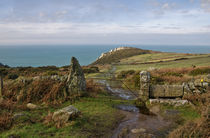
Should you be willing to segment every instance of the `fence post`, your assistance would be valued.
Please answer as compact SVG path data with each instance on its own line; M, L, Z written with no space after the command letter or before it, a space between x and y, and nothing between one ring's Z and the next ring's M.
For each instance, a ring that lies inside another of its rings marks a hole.
M140 91L139 95L141 98L145 98L145 100L149 99L150 87L150 79L151 77L149 72L145 71L141 71L140 74Z
M4 77L0 76L0 100L2 98L3 88L3 78Z

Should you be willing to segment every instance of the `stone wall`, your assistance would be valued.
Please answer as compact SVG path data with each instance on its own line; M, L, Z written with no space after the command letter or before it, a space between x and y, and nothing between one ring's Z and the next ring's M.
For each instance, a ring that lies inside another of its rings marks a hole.
M165 98L163 97L171 98L182 97L184 95L183 86L181 85L152 85L150 86L149 97L152 98Z
M186 94L191 93L203 93L208 91L210 87L209 86L210 84L208 80L210 78L209 74L207 77L206 82L200 80L196 80L191 82L183 83L183 85L152 85L150 81L151 75L150 77L150 73L146 71L142 71L141 73L140 71L140 90L139 94L141 97L154 98L175 98L182 97Z

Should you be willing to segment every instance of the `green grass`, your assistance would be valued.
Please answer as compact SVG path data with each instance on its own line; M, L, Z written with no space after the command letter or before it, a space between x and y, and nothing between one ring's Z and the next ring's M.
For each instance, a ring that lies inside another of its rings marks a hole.
M210 60L210 58L208 57L203 57L199 58L193 58L182 60L174 61L162 62L149 64L145 64L129 65L116 65L117 70L115 71L119 72L125 70L146 70L150 68L158 68L156 69L165 68L177 68L192 67L192 65L194 65L198 67L199 66L209 66Z
M200 118L201 116L196 109L193 109L192 106L182 106L176 107L168 105L162 105L162 109L166 110L167 109L171 109L176 110L180 112L180 118L181 116L184 120L185 121L193 120L197 118Z
M25 113L31 117L33 120L33 118L37 118L37 122L33 124L29 123L20 123L15 125L9 130L5 131L0 134L0 138L1 137L5 138L11 135L17 135L17 136L30 138L31 137L35 138L42 137L49 137L53 136L58 137L94 137L100 137L109 134L115 126L123 117L123 115L119 114L119 111L117 109L113 108L114 105L122 103L129 104L133 102L131 101L123 101L118 99L114 99L110 100L110 96L106 95L98 95L98 97L96 98L86 97L88 98L82 98L74 103L73 105L81 111L81 116L77 118L77 119L70 122L67 126L62 128L58 128L58 129L53 126L47 126L43 124L43 122L42 118L47 115L48 111L54 111L63 107L70 105L70 102L67 102L60 106L55 108L52 107L47 109L30 111L25 111Z
M134 56L124 59L121 60L119 64L130 64L137 63L154 62L165 61L169 61L177 59L186 58L191 58L206 57L210 55L208 54L188 54L172 53L154 53L152 54L147 54Z

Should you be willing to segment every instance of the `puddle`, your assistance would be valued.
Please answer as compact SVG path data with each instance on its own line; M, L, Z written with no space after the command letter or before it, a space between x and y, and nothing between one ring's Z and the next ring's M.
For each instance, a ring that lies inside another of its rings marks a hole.
M136 106L132 105L125 105L121 104L116 106L117 109L119 109L121 113L125 115L125 118L118 126L113 132L113 134L111 138L119 138L123 137L127 138L146 137L150 137L154 138L159 137L166 137L169 132L171 122L168 121L163 118L159 115L157 114L156 116L152 115L145 115L140 113L138 108ZM114 95L122 99L127 100L132 100L136 98L134 94L131 92L127 90L120 88L115 88L113 87L113 83L111 83L105 80L98 80L97 82L102 84L105 85L107 90ZM177 112L175 111L166 111L166 114L177 114Z

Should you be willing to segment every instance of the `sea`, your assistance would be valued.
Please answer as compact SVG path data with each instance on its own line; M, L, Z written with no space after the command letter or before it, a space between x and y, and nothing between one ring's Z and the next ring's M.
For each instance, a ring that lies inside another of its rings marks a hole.
M146 45L55 45L51 46L47 45L28 45L23 46L0 46L0 63L7 65L11 67L25 67L32 66L30 67L47 66L63 66L68 65L70 64L70 60L72 56L76 57L79 61L81 65L88 65L97 59L101 54L102 53L110 51L112 49L123 46L133 47L150 50L160 51L165 52L188 53L194 53L201 54L210 53L210 46L174 46Z

